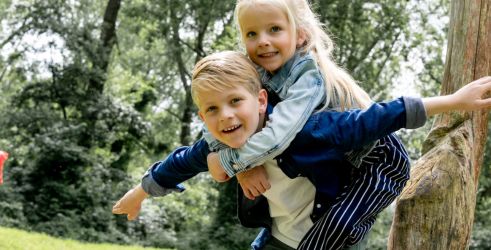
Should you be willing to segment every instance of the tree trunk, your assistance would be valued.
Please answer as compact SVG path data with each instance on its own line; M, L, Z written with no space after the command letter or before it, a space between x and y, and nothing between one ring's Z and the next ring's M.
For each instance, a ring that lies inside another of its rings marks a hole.
M488 112L482 112L465 112L445 114L438 116L428 137L425 142L424 154L411 170L411 178L397 202L396 211L389 238L388 249L468 249L474 216L475 203L480 169L482 163L484 147L487 136L487 122ZM446 64L441 94L449 94L475 79L491 74L491 0L453 0L451 6L451 13Z
M101 73L105 75L106 74L110 56L115 43L116 43L116 24L117 18L121 4L121 0L108 0L103 19L103 22L101 26L100 45L98 58L94 61ZM95 91L95 93L99 94L103 92L103 90L105 79L91 79L90 82L91 90Z

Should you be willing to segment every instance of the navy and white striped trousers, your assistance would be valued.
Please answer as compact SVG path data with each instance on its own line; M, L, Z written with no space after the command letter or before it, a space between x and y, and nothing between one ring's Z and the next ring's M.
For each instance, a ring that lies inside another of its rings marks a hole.
M401 192L409 178L410 165L408 155L402 144L396 136L392 134L379 140L372 150L363 158L359 168L355 169L353 178L349 186L346 187L344 192L337 198L335 203L313 226L307 233L302 240L298 248L299 250L328 249L343 249L353 245L362 240L365 235L371 228L378 214L392 203Z

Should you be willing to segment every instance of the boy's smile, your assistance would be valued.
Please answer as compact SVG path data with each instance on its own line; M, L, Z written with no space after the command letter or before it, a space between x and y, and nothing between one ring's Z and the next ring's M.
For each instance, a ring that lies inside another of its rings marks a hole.
M238 148L245 144L248 138L262 127L263 123L263 118L266 108L267 98L265 90L261 90L258 97L254 96L241 85L236 87L223 89L222 91L210 90L197 93L199 100L199 115L206 125L210 133L218 140L232 148Z
M286 14L282 12L280 8L266 4L257 3L252 6L249 6L239 13L239 22L242 35L242 39L246 47L247 52L252 61L259 65L268 71L272 73L276 71L290 59L294 55L297 45L303 44L304 39L300 37L297 38L296 33L287 18Z

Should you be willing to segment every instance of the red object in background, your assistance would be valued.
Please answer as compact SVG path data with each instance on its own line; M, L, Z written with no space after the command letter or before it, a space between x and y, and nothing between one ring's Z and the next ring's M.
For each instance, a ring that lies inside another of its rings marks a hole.
M3 167L4 163L8 158L8 153L3 151L0 151L0 185L3 184Z

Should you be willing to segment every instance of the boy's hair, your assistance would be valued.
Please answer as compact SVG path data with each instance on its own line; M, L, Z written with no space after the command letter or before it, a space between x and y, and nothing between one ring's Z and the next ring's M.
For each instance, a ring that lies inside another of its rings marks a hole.
M252 61L243 54L235 51L224 51L209 55L201 59L194 67L192 77L191 92L194 103L199 107L198 93L201 91L207 91L211 90L218 91L223 91L226 89L235 88L238 86L242 86L254 96L258 96L261 86L259 75Z
M371 102L370 98L366 92L360 88L352 77L333 60L332 56L334 48L334 43L324 29L323 25L319 20L316 14L314 13L306 0L238 0L235 10L235 15L237 27L241 38L242 36L238 19L239 15L244 8L252 6L259 3L269 4L279 8L285 13L292 27L294 33L303 32L306 37L306 42L300 49L305 52L310 51L312 52L319 66L325 81L327 94L326 106L339 107L343 110L347 108L356 107L364 108L368 107Z

